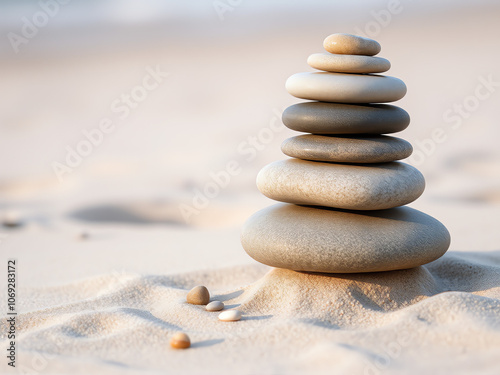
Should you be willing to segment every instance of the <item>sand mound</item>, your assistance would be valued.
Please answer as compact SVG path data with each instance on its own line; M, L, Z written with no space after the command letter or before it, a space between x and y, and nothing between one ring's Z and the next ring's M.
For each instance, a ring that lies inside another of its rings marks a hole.
M486 373L494 370L497 363L495 355L500 348L500 323L497 318L500 307L500 252L480 253L450 253L428 265L412 269L382 273L339 275L312 274L269 268L259 265L164 276L145 276L125 274L109 275L57 287L22 290L23 300L30 301L21 306L18 321L21 370L57 373L95 371L117 372L126 365L128 372L169 370L173 373L186 372L199 373L199 362L203 361L208 372L219 369L221 373L236 373L242 365L250 373L291 373L304 371L313 366L315 373L395 373L414 361L415 372L442 367L457 373L468 373L471 369L462 363L464 353L476 355ZM218 322L217 313L206 312L202 306L189 305L184 301L187 290L197 284L205 284L212 292L212 298L224 301L228 308L239 308L244 314L242 321L235 323ZM192 349L180 352L169 348L169 337L178 330L190 334L193 344ZM6 332L5 320L1 320L1 333ZM433 358L432 362L426 363L424 358ZM82 363L91 356L95 360Z

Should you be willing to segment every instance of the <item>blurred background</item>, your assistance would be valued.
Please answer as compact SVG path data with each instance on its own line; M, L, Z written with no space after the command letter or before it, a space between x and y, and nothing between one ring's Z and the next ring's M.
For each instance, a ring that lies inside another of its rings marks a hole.
M328 34L343 32L371 37L382 44L381 56L391 61L392 67L386 74L401 78L408 86L408 95L396 104L407 110L413 120L408 129L395 135L410 141L416 150L408 162L420 169L428 181L424 195L411 205L436 217L448 227L453 237L451 251L499 250L500 190L499 106L500 94L500 5L499 1L293 1L229 0L214 1L130 0L45 1L3 1L0 5L0 125L1 129L0 208L4 227L0 228L0 252L7 257L18 257L25 284L56 283L108 272L162 273L251 262L239 244L239 229L249 215L273 202L259 194L254 182L259 169L272 161L285 158L279 149L283 139L297 134L282 126L279 113L299 100L287 94L283 83L294 73L312 70L305 61L310 54L322 51L322 41Z

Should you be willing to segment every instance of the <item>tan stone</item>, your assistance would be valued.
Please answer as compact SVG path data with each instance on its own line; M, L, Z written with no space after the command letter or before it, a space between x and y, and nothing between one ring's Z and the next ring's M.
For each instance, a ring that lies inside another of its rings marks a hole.
M198 305L205 305L209 303L210 299L210 295L208 289L204 286L196 286L188 293L186 299L188 303Z
M354 73L381 73L390 69L390 62L384 58L358 55L346 55L326 53L317 53L309 56L307 63L313 68L320 70L331 72Z
M189 348L191 344L190 339L188 335L184 333L177 333L172 336L172 337L170 341L170 344L172 348L179 349L184 349Z
M323 45L326 51L332 53L337 54L360 55L372 56L377 54L380 52L381 48L380 44L376 41L371 39L344 33L337 33L329 36L324 40Z

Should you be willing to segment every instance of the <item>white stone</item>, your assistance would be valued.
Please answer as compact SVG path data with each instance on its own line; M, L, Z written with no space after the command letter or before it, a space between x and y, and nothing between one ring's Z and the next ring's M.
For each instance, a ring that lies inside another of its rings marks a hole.
M229 311L225 311L219 314L218 319L222 321L237 321L241 319L242 315L242 313L238 310L227 310Z
M286 89L292 95L299 98L326 102L347 103L383 103L396 101L404 97L407 91L405 83L398 78L387 76L368 74L356 74L324 72L306 72L292 75L286 82Z

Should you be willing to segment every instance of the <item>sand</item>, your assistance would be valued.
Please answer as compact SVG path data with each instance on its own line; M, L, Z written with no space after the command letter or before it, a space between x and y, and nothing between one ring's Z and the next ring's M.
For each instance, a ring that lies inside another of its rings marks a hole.
M403 9L376 37L383 47L380 56L392 61L388 74L404 80L409 94L398 103L412 116L409 128L395 135L412 143L415 157L404 160L421 170L426 179L426 192L411 206L443 221L452 235L450 250L443 258L421 268L387 273L347 275L314 275L274 269L255 263L243 250L238 239L243 222L254 212L274 203L259 194L255 185L256 174L267 163L286 158L280 151L281 141L298 133L272 126L284 108L299 101L287 94L283 85L290 74L311 70L305 61L311 53L322 52L322 38L334 32L353 32L374 19L370 12L386 8L384 1L366 8L309 3L301 9L276 4L281 16L259 13L254 2L244 2L221 22L210 5L187 20L171 16L147 27L138 21L120 24L121 13L112 12L114 23L100 22L84 27L61 14L17 55L0 48L0 130L0 171L0 216L17 214L22 224L19 228L0 228L0 270L8 258L18 259L18 370L30 374L205 374L498 374L500 346L500 166L498 88L458 121L443 117L456 104L463 104L488 77L499 80L498 4L485 0L454 7L424 1L403 3ZM67 146L75 147L82 138L82 129L94 129L103 117L112 117L117 129L60 183L50 164L65 159ZM179 211L179 203L191 204L195 189L203 189L213 174L225 169L229 161L238 161L242 171L188 223ZM142 82L147 67L159 66L172 74L123 120L109 109L112 102ZM203 283L230 308L240 308L245 315L240 322L219 322L216 314L183 302L188 290ZM191 336L192 348L177 352L168 346L171 335L181 329ZM0 274L0 347L5 348L5 276ZM265 128L275 129L273 138L258 150L250 148L249 139ZM3 35L17 28L21 14L0 26ZM437 145L431 138L437 128L444 130L447 139ZM0 373L10 373L2 356Z
M314 368L314 373L335 374L401 373L411 363L412 371L430 373L440 368L456 373L470 373L480 365L493 373L500 346L500 323L497 316L500 306L500 261L498 252L448 253L433 264L408 270L351 275L308 274L256 265L169 275L147 275L121 274L93 278L58 287L26 289L23 294L31 296L17 320L22 334L19 344L23 368L40 356L47 358L44 370L54 373L87 373L98 365L99 371L116 370L182 373L230 373L265 374L299 373ZM223 301L227 308L237 308L245 314L240 322L219 322L216 313L205 311L204 306L188 305L185 300L186 293L194 283L207 285L212 292L212 298ZM192 342L192 348L182 352L170 348L169 339L177 331L187 332ZM474 363L467 361L471 357L477 358Z

